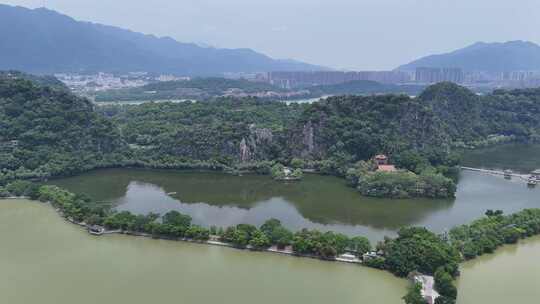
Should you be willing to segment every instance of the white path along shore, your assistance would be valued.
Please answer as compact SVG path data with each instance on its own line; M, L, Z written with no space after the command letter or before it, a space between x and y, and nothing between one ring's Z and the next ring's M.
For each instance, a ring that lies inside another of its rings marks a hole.
M260 249L255 249L248 245L246 248L238 248L233 246L232 244L219 241L219 236L212 235L208 241L200 241L184 238L161 238L164 239L174 241L181 241L218 246L241 249L262 251L265 252L294 256L320 259L316 256L298 254L293 252L291 246L289 246L283 249L279 249L275 246L266 249L258 250ZM105 235L116 234L122 234L142 237L155 238L157 237L147 233L139 232L116 230L105 230L101 234ZM69 223L74 224L83 228L88 232L90 227L89 225L83 222L78 222L71 218L65 216L60 209L52 207L58 214ZM340 262L356 264L362 264L361 260L357 258L353 258L349 255L345 254L330 260ZM0 199L22 199L31 200L28 197L5 197ZM51 202L47 202L48 205L52 206Z

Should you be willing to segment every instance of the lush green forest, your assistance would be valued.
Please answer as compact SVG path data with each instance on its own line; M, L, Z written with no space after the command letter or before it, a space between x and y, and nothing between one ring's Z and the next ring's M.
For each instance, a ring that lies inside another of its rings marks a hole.
M110 166L121 161L121 154L126 147L115 125L108 119L94 112L92 104L85 99L79 98L64 90L46 86L41 86L22 77L11 76L0 76L0 169L0 180L17 177L34 178L40 178L53 175L70 174L79 172L102 166Z
M88 100L75 96L51 79L10 72L0 75L0 196L25 196L51 202L67 217L90 224L98 224L114 229L146 233L158 237L206 240L212 235L241 248L263 249L273 245L280 247L290 246L295 253L329 259L348 251L360 256L372 248L364 237L349 238L341 234L310 230L288 231L277 220L270 220L260 227L240 224L234 227L203 227L192 224L190 217L174 212L163 215L135 215L128 212L115 212L108 203L94 202L84 196L51 186L42 186L18 179L40 179L56 175L74 174L99 167L134 166L157 168L189 168L231 171L252 171L268 174L276 164L287 165L297 172L303 169L345 177L363 195L396 197L448 197L455 193L455 165L459 163L456 148L471 148L507 141L538 141L540 125L540 89L497 91L483 97L455 84L443 83L429 87L416 99L404 95L340 96L311 104L288 104L253 98L220 98L201 102L159 103L94 108ZM388 270L402 277L415 270L434 275L436 288L443 296L438 303L454 303L457 292L451 281L458 275L458 262L495 251L500 246L540 232L540 213L536 210L526 210L506 217L499 211L488 211L485 218L452 229L448 235L437 235L423 228L403 228L395 239L387 239L375 246L380 256L366 261L366 265ZM397 167L397 171L379 172L372 157L382 153L389 156L389 162ZM418 290L414 285L406 297L411 304L418 299Z
M55 77L50 75L37 75L29 74L18 71L0 71L0 78L10 78L14 79L17 78L27 80L41 86L46 86L51 87L55 89L69 90L69 88L62 82Z
M262 167L263 172L268 173L273 161L289 162L286 158L287 150L288 126L292 125L306 106L297 104L288 106L279 102L269 102L256 99L239 99L224 98L212 101L175 103L149 103L138 106L102 107L99 110L117 124L125 140L130 144L134 157L141 165L164 168L203 168L225 170L238 169L250 170Z
M99 167L126 166L185 169L207 169L227 171L252 171L269 174L273 165L280 163L296 169L310 170L344 177L364 195L394 197L450 197L455 193L455 165L460 163L454 148L475 147L511 140L538 140L540 123L540 92L535 90L497 91L490 95L480 96L452 83L442 83L429 87L417 99L403 95L337 96L311 104L290 104L254 98L221 98L197 102L169 103L99 107L95 109L87 100L72 95L63 88L43 80L39 81L22 75L4 74L0 79L0 163L3 180L71 174ZM381 153L389 156L389 161L399 169L395 172L376 172L377 166L365 165L373 156ZM164 87L176 84L160 83ZM220 80L213 85L220 86Z
M147 101L193 99L205 100L228 95L256 95L261 98L270 99L279 98L274 94L283 94L279 99L299 99L312 98L330 95L361 95L384 94L395 94L418 95L427 87L422 85L394 85L365 80L348 82L334 85L323 85L310 87L300 90L283 89L267 83L250 81L242 79L215 78L195 78L191 80L170 81L153 83L140 87L124 89L115 89L97 92L95 98L95 102ZM266 92L272 93L264 98Z
M461 252L464 259L471 259L484 254L493 252L499 247L505 244L512 244L523 238L539 234L540 232L540 210L536 209L526 209L520 212L506 216L499 210L495 211L489 210L486 213L486 217L479 219L469 224L456 227L450 230L449 234L449 238L454 247Z
M160 82L152 83L141 87L125 89L110 90L98 92L95 98L96 102L109 101L127 101L150 100L164 100L193 99L202 100L225 95L229 93L239 93L252 94L260 92L280 92L284 90L269 84L244 80L240 80L220 78L195 78L191 80L187 80Z

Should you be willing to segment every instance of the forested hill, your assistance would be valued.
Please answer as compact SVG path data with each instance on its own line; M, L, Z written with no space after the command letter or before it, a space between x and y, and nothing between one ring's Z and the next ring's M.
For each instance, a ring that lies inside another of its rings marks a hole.
M297 90L280 88L267 83L250 81L243 79L229 79L214 77L207 78L195 78L191 80L172 81L152 83L141 87L122 89L116 89L97 92L95 98L96 102L119 101L189 99L203 100L223 96L256 96L267 99L283 99L314 98L329 95L350 95L395 94L418 95L426 87L422 85L403 85L385 84L373 81L362 80L330 85L321 85Z
M485 123L482 119L485 110L480 97L466 88L450 83L441 83L429 87L425 89L417 99L423 105L429 107L435 116L443 123L441 131L448 135L454 143L458 141L467 142L474 141L489 135L489 132L483 124Z
M66 174L78 172L100 166L107 166L117 161L115 158L125 145L115 126L108 120L94 111L92 105L87 100L79 98L64 90L43 86L19 77L5 77L0 77L0 180L4 173L9 175L15 171L18 176L33 177L41 177L58 174Z
M297 156L319 159L329 159L334 158L341 163L354 162L371 158L375 154L383 152L391 154L410 149L444 148L449 144L450 138L442 132L441 123L429 109L425 107L416 100L403 95L361 96L343 96L333 97L310 106L302 115L293 131L292 139L290 143L293 148L292 153Z
M540 123L539 102L528 96L498 93L494 95L479 96L467 89L451 83L441 83L428 88L417 98L399 95L355 96L337 96L308 105L291 105L254 99L219 99L207 102L172 104L147 104L140 106L128 106L103 110L117 122L128 142L146 149L145 155L166 155L187 162L193 160L216 161L228 166L239 163L269 160L289 161L294 158L316 161L328 161L331 167L337 167L367 159L380 152L398 156L402 153L411 151L422 154L436 162L444 162L451 150L457 147L473 147L510 139L537 140Z
M0 4L0 36L3 40L0 44L0 69L14 69L37 73L74 72L124 72L141 71L187 75L212 75L228 72L261 72L277 70L319 70L321 67L291 60L277 60L256 52L250 49L228 49L208 48L189 43L182 43L168 37L160 38L115 27L78 21L54 11L43 8L31 9Z
M540 140L540 92L535 90L497 91L492 95L479 96L464 88L451 83L442 83L429 87L417 98L401 95L353 96L337 96L311 104L292 104L249 98L222 98L201 102L167 103L149 103L144 105L99 107L97 112L87 100L79 98L64 90L43 86L20 77L0 77L0 166L5 174L43 176L74 173L96 167L132 165L159 168L187 168L228 169L238 167L257 168L276 161L287 164L300 159L305 167L318 169L327 173L342 175L356 162L369 159L379 153L386 153L399 165L414 171L410 161L422 162L426 165L442 165L454 163L450 153L455 147L474 147L507 140Z
M47 86L54 89L64 90L68 91L70 89L66 85L55 77L50 75L37 75L29 74L18 71L0 71L0 79L22 79L30 81L37 85L43 86Z
M290 144L292 155L320 159L335 159L339 164L368 158L377 153L383 152L392 155L398 155L406 150L419 152L436 161L456 147L474 147L511 139L524 140L540 140L540 91L523 91L499 92L493 95L479 96L467 89L451 83L440 83L427 88L418 98L396 95L366 96L338 96L313 104L304 111L293 129Z

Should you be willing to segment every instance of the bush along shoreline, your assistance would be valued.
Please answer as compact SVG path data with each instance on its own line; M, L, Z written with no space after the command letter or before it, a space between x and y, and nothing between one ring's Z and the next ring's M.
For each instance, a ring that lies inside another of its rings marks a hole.
M7 198L22 197L49 203L65 218L69 221L87 227L98 226L106 228L106 231L114 231L123 233L150 236L156 238L200 241L204 242L210 240L224 243L236 248L258 250L263 250L274 247L284 252L329 260L335 260L338 256L347 252L355 256L357 260L372 248L368 239L360 236L351 238L343 234L338 233L304 229L295 233L282 226L280 220L270 219L259 227L247 224L241 224L231 227L204 227L193 224L190 216L182 214L176 211L170 211L163 215L151 213L146 215L136 215L128 211L117 212L113 209L111 204L107 202L94 202L86 196L81 194L76 194L56 186L48 185L40 185L27 181L19 180L0 187L0 198Z
M400 229L396 238L386 237L373 248L368 239L362 236L350 237L340 233L304 229L294 232L287 229L276 219L269 219L259 227L247 224L240 224L230 227L203 227L192 223L191 217L173 210L163 215L156 214L136 215L128 211L115 212L110 203L93 201L83 194L76 194L56 186L38 184L22 180L0 186L0 198L22 197L49 203L68 221L88 228L95 227L103 227L107 233L114 232L174 240L194 241L243 249L260 250L328 260L361 263L366 266L388 271L399 277L406 277L416 273L434 276L434 287L440 295L435 303L455 303L457 291L453 283L454 279L459 276L459 263L489 253L506 244L513 244L521 239L540 234L540 209L527 209L506 216L499 210L488 210L485 217L476 220L471 223L455 227L447 234L439 235L420 227L408 227ZM404 299L407 304L426 303L421 296L421 288L413 284Z

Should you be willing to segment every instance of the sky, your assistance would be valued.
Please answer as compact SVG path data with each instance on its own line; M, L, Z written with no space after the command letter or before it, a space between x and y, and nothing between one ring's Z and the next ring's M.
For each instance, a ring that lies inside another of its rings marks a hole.
M500 42L512 40L527 40L540 44L540 0L144 0L0 0L2 4L18 5L31 8L46 7L68 15L76 19L116 26L159 36L169 36L179 41L190 42L222 48L250 48L275 58L290 58L338 69L355 70L388 70L423 56L455 50L479 41L490 42Z

